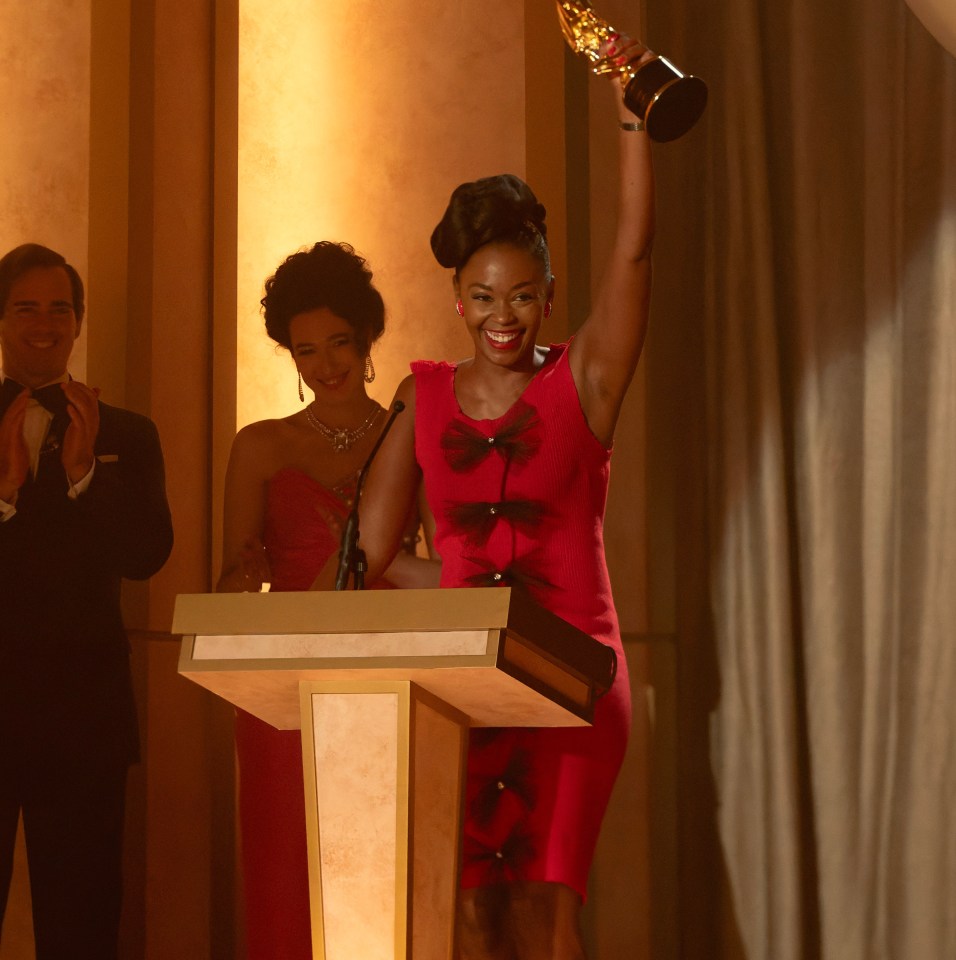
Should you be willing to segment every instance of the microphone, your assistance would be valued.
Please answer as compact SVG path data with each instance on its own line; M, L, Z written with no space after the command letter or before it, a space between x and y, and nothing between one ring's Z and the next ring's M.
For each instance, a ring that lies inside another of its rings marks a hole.
M343 531L339 556L339 562L334 589L338 591L346 589L350 572L355 571L355 589L364 589L365 558L364 553L357 545L359 537L359 503L363 483L374 458L397 417L405 408L404 401L396 400L380 435L358 475L353 503Z

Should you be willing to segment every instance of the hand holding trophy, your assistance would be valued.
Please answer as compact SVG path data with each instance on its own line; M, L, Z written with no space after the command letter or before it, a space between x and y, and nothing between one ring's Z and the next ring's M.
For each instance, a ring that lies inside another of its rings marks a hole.
M623 98L626 106L641 119L650 138L661 143L680 137L694 125L704 110L707 100L707 86L700 78L684 74L665 58L658 55L638 65L631 63L619 65L606 54L607 47L618 35L617 31L595 13L588 0L556 0L559 21L566 41L573 51L591 61L593 73L600 75L619 73L624 91Z

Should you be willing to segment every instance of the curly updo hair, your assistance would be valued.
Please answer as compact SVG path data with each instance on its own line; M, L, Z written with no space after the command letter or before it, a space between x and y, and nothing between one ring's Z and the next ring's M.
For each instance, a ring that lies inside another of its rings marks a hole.
M541 261L547 277L551 276L550 257L546 239L546 211L526 182L511 174L502 174L462 184L455 189L444 214L431 236L431 248L440 265L454 269L456 276L479 247L495 242L512 244L531 253Z
M290 323L295 316L315 309L326 308L349 323L354 332L356 344L361 351L367 349L383 334L385 313L383 299L372 283L372 273L365 260L347 243L322 241L307 249L288 256L265 283L265 295L261 300L267 333L277 343L291 350Z

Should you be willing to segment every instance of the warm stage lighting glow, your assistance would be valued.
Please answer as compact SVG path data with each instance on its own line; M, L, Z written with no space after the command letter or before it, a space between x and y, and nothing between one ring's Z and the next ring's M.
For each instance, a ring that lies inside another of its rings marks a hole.
M39 0L29 4L5 4L0 42L0 102L3 112L3 144L0 150L0 255L24 242L38 242L61 252L86 279L89 216L90 56L90 0L63 5L55 0ZM75 377L86 377L86 331L75 346L70 366ZM95 303L89 303L91 314L95 314Z
M264 280L285 256L321 238L335 238L344 233L342 221L348 197L340 185L344 173L342 159L349 154L336 148L344 118L335 116L346 93L335 66L342 56L318 6L283 0L246 0L241 4L240 43L238 249L238 425L264 417L290 414L298 405L293 364L284 350L277 352L265 334L259 308Z
M469 351L466 333L455 321L449 276L432 259L427 240L454 186L463 179L509 170L522 175L525 168L523 7L508 0L491 0L483 5L430 7L425 18L417 5L356 0L347 4L303 3L298 0L240 0L237 427L261 418L287 415L299 408L292 360L266 338L258 306L264 281L286 255L322 239L350 242L369 261L388 308L386 335L373 351L378 377L370 392L387 405L410 360L419 357L460 357ZM494 42L476 60L473 40L490 22L496 25Z

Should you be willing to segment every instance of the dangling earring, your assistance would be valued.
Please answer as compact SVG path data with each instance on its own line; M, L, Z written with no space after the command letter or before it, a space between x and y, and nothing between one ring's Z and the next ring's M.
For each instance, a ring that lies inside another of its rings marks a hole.
M546 319L550 317L552 310L552 304L549 300L545 305L543 314Z
M462 299L458 299L456 306L456 310L459 316L462 317L464 316L464 311Z
M303 385L302 381L301 372L298 372L298 394L300 402L304 402L304 396Z
M369 384L374 381L376 375L373 362L370 354L366 356L364 375L364 381Z

